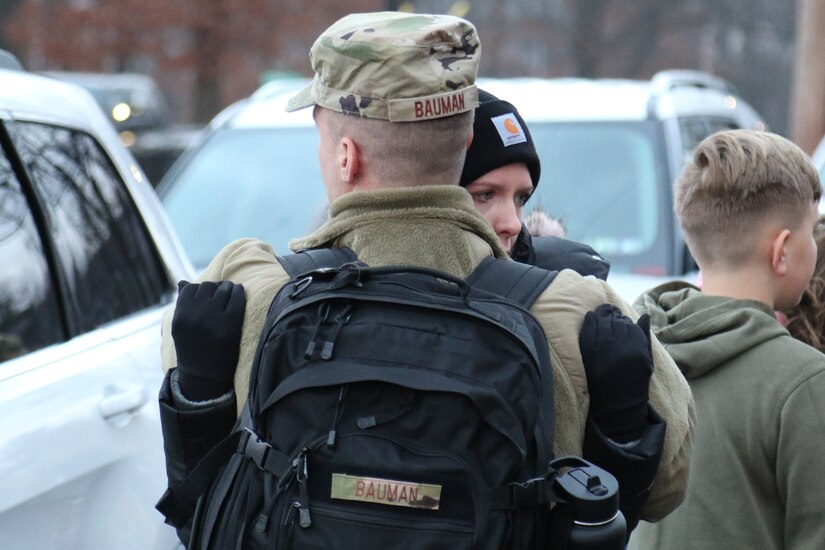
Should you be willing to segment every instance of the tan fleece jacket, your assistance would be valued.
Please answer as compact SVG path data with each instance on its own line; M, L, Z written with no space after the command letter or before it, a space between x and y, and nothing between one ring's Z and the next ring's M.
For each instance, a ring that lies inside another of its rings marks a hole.
M293 249L324 247L351 247L362 261L373 266L408 264L439 269L464 278L488 255L507 257L493 230L473 206L471 197L464 189L451 186L428 187L388 189L350 193L331 204L329 221L310 236L289 243ZM583 278L573 271L564 270L537 300L531 310L547 332L554 375L556 420L555 451L557 455L580 455L589 403L586 380L578 344L578 335L585 313L606 302L614 303L633 320L639 316L607 284L592 277ZM657 479L641 517L652 521L661 519L682 501L686 484L694 423L693 401L688 385L670 358L655 340L653 346L655 367L650 389L651 402L668 423L665 445ZM277 292L289 279L269 245L253 239L244 239L229 244L213 260L198 280L228 280L244 284L247 304L235 383L239 408L245 403L251 365L268 307ZM162 354L164 370L176 366L175 353L170 333L171 309L164 318Z

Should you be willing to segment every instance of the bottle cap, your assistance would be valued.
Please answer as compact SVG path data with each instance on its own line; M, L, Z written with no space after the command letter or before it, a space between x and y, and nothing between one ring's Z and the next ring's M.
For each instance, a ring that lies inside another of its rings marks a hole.
M555 479L554 486L559 495L567 501L572 508L574 520L578 525L599 525L612 521L616 516L618 512L619 501L617 480L608 472L580 458L576 458L580 463ZM571 466L575 465L568 462L561 466ZM557 467L556 461L552 464Z

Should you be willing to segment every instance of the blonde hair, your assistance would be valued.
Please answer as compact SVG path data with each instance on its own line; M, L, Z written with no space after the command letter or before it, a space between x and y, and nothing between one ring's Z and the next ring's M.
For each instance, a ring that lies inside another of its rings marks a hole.
M820 216L815 231L815 238L817 246L817 258L813 276L798 305L784 312L788 319L786 327L792 336L825 353L825 216Z
M352 138L360 148L364 161L379 181L388 186L408 186L428 184L458 184L467 150L467 140L472 130L474 111L432 120L412 122L393 122L377 119L371 119L328 110L329 128L332 136L337 139L346 135Z
M731 130L717 133L706 138L697 146L692 163L687 164L674 186L674 208L685 235L687 244L700 266L739 266L751 260L758 244L758 232L753 228L776 220L792 231L799 227L804 214L821 195L822 189L817 172L808 156L791 141L772 133L746 130Z

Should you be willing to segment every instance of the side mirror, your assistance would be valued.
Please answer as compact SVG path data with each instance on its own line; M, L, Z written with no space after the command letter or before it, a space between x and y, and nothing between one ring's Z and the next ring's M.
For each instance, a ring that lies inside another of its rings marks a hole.
M5 69L22 71L24 70L22 65L16 56L6 50L0 49L0 69Z

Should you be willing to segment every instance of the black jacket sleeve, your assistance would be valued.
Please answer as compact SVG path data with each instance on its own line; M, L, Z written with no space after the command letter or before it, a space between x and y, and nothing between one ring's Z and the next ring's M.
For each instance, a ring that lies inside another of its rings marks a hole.
M168 485L169 489L175 489L182 483L200 461L205 456L231 433L236 422L236 399L233 391L217 399L204 402L195 402L187 401L177 387L175 369L171 369L164 379L159 395L160 418L164 444ZM178 528L178 535L182 542L186 543L189 537L191 517L185 526Z
M583 450L583 458L610 472L619 481L619 494L620 510L626 519L628 537L639 521L641 510L649 495L657 472L663 449L666 429L666 422L648 402L648 427L640 440L629 444L619 444L606 437L591 418L587 420Z
M602 280L607 280L610 268L609 262L588 245L557 237L532 237L523 225L521 231L513 248L512 257L515 261L542 268L551 271L560 271L564 269L571 269L583 276L592 275Z

